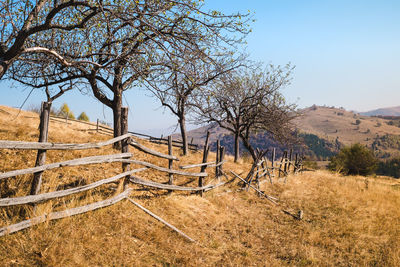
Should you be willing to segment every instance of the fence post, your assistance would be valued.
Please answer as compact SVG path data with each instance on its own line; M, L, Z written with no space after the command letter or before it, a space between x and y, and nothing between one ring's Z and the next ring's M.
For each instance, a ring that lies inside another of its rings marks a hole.
M274 167L275 159L276 152L276 148L273 148L271 159L271 163L272 171L273 176L275 177L275 171Z
M99 119L97 119L96 130L96 132L99 132Z
M282 159L284 162L284 172L286 175L287 170L287 166L288 152L286 151L284 151L284 154Z
M219 161L220 145L220 141L218 138L217 142L216 155L216 165L218 165ZM215 178L218 178L219 175L218 170L218 166L216 166L215 169Z
M170 136L172 135L168 136L168 151L169 155L173 156L172 155L172 136ZM173 183L173 174L171 173L169 173L169 179L168 184L172 185ZM168 168L171 169L173 168L173 160L171 159L167 160L169 161L168 164Z
M209 144L208 146L210 133L211 132L207 131L207 134L204 146L203 153L203 158L202 163L206 163L207 161L208 156L209 152ZM204 185L204 177L199 177L198 185L199 187L203 187ZM201 167L201 172L203 172L206 170L207 166L207 165ZM203 196L203 190L200 190L199 192L200 196Z
M47 142L48 140L48 133L49 119L51 106L51 102L42 102L41 109L39 131L39 142ZM42 181L42 173L44 172L37 172L39 173L35 173L33 179L30 192L31 195L35 195L39 193ZM45 164L46 156L46 150L38 150L35 166L40 166L44 164Z
M220 148L219 159L220 157L219 163L220 163L224 160L225 152L225 148L226 147L222 146ZM218 176L221 176L222 174L222 172L223 162L222 165L221 164L218 168Z
M292 163L292 158L293 150L292 147L289 151L289 158L288 171L287 169L288 173L290 173L290 169L293 164Z
M122 107L121 110L121 134L123 135L128 133L128 107ZM127 138L121 141L121 153L125 153L129 152L129 145L130 137ZM122 171L125 172L130 170L130 168L129 163L122 163ZM129 176L126 176L123 181L122 184L125 190L129 183Z

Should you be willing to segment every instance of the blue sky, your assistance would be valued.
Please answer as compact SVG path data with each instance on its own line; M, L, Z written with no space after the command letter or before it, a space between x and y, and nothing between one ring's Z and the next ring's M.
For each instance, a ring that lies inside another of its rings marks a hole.
M289 62L296 66L292 84L282 91L289 101L296 102L300 108L314 104L344 107L351 110L364 111L377 108L400 105L400 1L384 0L379 1L359 0L346 1L334 0L327 1L297 0L206 0L206 8L220 10L226 13L253 11L256 22L252 24L252 32L247 39L247 51L253 60L283 65ZM126 93L125 98L131 109L129 122L131 130L165 129L176 124L176 119L161 108L156 100L146 96L146 91L134 89ZM112 122L111 112L89 96L82 97L77 91L66 95L53 104L57 107L66 102L77 115L84 110L93 121L98 118ZM29 92L16 85L13 89L8 82L0 81L0 105L20 106ZM33 92L25 107L40 103L45 97L41 92Z

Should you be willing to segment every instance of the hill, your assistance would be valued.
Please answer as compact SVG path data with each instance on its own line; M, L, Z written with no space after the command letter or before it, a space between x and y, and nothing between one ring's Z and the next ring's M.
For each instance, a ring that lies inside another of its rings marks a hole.
M151 190L133 184L132 198L183 231L198 242L190 243L125 200L114 205L85 214L41 224L17 233L0 237L0 266L7 266L200 266L251 266L400 266L400 184L398 180L382 177L345 177L323 171L318 171L289 176L286 184L280 179L274 179L274 184L262 183L261 190L279 199L279 206L274 206L251 191L240 190L236 182L205 193L204 198L193 194ZM105 185L87 192L39 204L35 211L28 204L12 208L0 207L0 227L21 221L34 215L90 203L114 194L115 185ZM71 183L88 183L117 173L121 165L114 163L76 167L66 167L59 171L44 172L43 191L52 191L61 186L69 187ZM17 117L17 111L1 106L0 123L0 139L35 141L37 137L38 115L22 111ZM70 125L55 122L50 124L49 137L52 142L90 142L106 140L110 137ZM27 151L0 150L0 172L29 167L34 165L35 153ZM1 198L26 195L31 176L26 175L0 181ZM109 147L104 149L93 149L85 151L48 151L47 163L92 155L118 153ZM250 166L247 162L236 164L228 156L225 171L233 170L245 176ZM179 150L173 150L174 155L180 155L179 165L201 162L201 153L193 153L186 157L181 157ZM159 159L134 150L135 159L161 164ZM304 220L296 220L282 212L282 208L293 212L304 210ZM167 147L137 140L144 145L165 153ZM165 178L160 173L151 171L145 177L158 181ZM206 170L212 177L214 167ZM174 176L179 184L186 182ZM216 158L212 152L209 158Z
M400 106L395 106L397 107L382 108L369 111L365 112L360 112L360 115L369 116L400 116Z
M319 158L325 158L330 156L337 152L343 145L348 145L358 143L364 144L374 150L379 157L384 158L398 155L400 147L400 124L387 118L372 117L360 115L340 108L318 106L314 106L300 110L303 115L295 120L295 124L306 147L304 152L310 156L315 156ZM207 130L211 128L211 140L221 139L224 144L228 147L228 152L233 152L233 137L228 131L217 126L212 125L203 127L193 130L188 133L189 139L194 138L194 142L202 144L205 138ZM259 134L253 138L253 144L263 149L275 147L280 151L287 149L287 146L279 144L264 134Z

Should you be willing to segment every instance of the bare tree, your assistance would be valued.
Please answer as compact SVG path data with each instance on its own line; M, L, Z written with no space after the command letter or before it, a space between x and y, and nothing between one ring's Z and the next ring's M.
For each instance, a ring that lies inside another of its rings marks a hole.
M280 91L285 86L290 83L290 75L293 68L288 65L283 68L270 65L262 72L259 67L253 68L242 68L229 73L225 75L212 84L210 88L196 100L196 112L199 123L206 123L215 122L221 127L230 131L234 135L235 143L235 163L239 158L239 140L241 139L245 147L250 153L255 161L257 154L250 141L252 136L260 132L267 132L275 139L282 141L291 136L292 121L297 115L295 109L295 105L287 104Z
M238 67L241 61L233 58L232 54L215 56L212 58L206 56L202 53L192 51L187 48L181 57L173 57L173 59L163 63L162 70L153 73L148 81L147 86L154 96L160 100L161 104L177 117L183 144L182 148L184 156L188 154L188 143L186 127L186 117L192 108L192 95L195 90L200 90L210 82L220 76Z
M43 86L42 77L39 78L30 66L35 62L35 68L48 68L46 79L50 81L50 85L62 83L78 79L81 83L83 91L88 84L92 93L99 101L113 110L114 136L119 136L121 132L120 121L123 92L140 84L142 80L148 79L150 72L159 70L160 63L159 58L176 59L188 50L205 56L211 56L214 51L205 47L216 47L217 43L222 47L240 42L243 34L247 32L246 16L238 15L224 15L216 11L204 12L198 1L194 0L158 1L146 0L144 1L122 1L109 12L110 17L104 16L96 20L90 20L82 30L65 33L62 42L55 38L50 33L44 34L39 38L41 42L55 47L55 51L62 51L62 57L78 61L86 60L95 64L75 65L66 66L57 61L52 61L36 54L27 54L23 61L27 71L21 72L21 68L16 68L14 79L38 87ZM239 36L230 32L240 33Z

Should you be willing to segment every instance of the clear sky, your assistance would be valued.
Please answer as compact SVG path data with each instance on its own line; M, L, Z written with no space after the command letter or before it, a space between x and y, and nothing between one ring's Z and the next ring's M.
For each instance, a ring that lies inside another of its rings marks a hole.
M295 102L301 107L309 106L313 104L343 107L350 110L365 111L381 107L400 106L400 1L396 0L249 0L205 0L207 8L220 10L226 13L252 11L256 20L252 25L253 32L247 38L247 51L253 60L283 65L289 62L296 66L292 84L282 91L290 102ZM148 97L146 91L134 89L126 93L125 98L131 109L129 122L131 130L165 129L176 124L176 119L161 108L156 100ZM54 105L58 107L65 101L77 115L84 110L92 120L100 119L112 122L111 112L89 96L82 97L78 92L71 92L57 100ZM17 107L21 105L29 90L23 91L16 83L13 89L8 82L0 81L0 104ZM33 92L25 107L34 104L38 105L45 97L41 92Z

